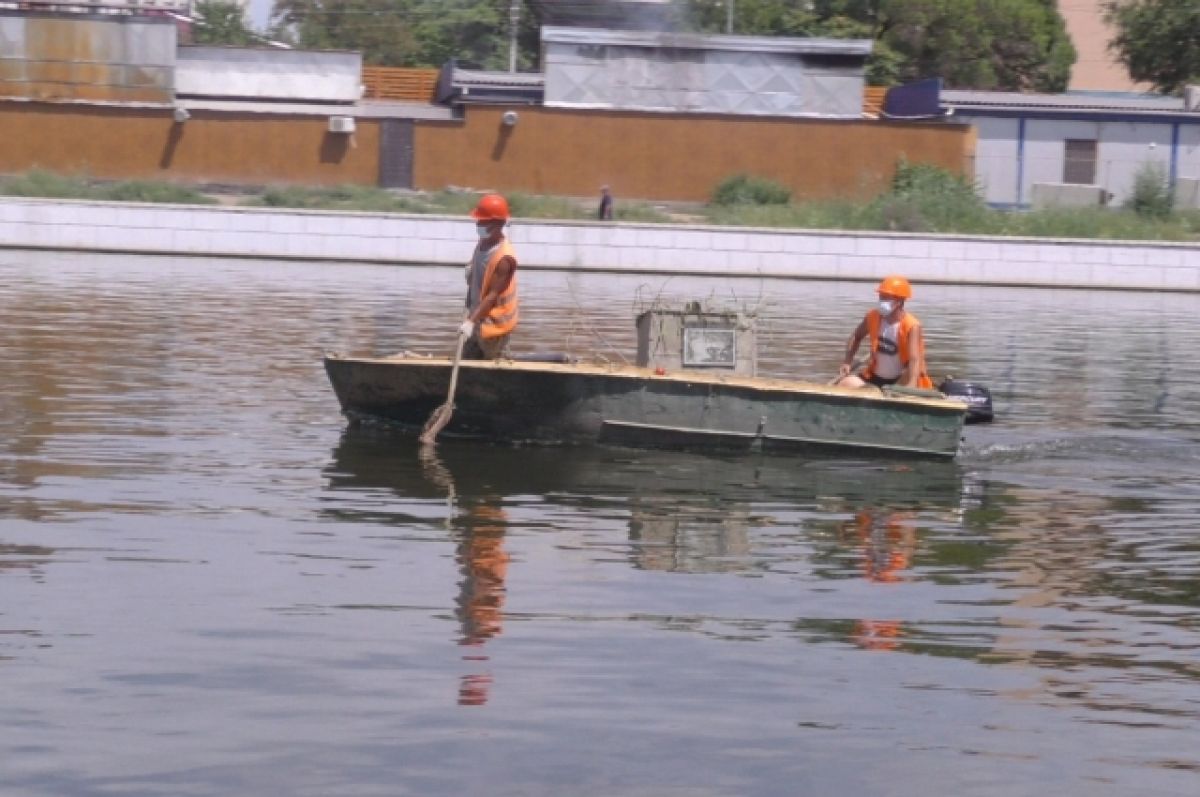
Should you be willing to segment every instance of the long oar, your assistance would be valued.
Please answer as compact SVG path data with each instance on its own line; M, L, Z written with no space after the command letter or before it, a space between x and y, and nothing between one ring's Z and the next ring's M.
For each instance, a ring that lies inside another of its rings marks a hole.
M464 338L459 335L453 363L447 398L446 402L438 407L432 412L419 437L419 442L423 445L430 445L434 443L437 436L440 432L449 422L452 417L457 380L464 342Z

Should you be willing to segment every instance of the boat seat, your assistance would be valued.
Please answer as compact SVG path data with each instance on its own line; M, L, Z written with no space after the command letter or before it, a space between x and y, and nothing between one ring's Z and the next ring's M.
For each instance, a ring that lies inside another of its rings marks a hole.
M540 362L566 364L574 364L579 362L579 358L565 353L555 352L532 352L509 355L509 359L520 362Z

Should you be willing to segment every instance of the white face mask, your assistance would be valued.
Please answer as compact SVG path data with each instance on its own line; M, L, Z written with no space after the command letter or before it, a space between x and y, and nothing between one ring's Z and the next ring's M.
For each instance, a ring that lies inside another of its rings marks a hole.
M477 224L476 228L479 239L486 239L490 234L490 226L486 224Z
M879 300L879 312L885 317L889 316L896 308L897 302L890 300Z

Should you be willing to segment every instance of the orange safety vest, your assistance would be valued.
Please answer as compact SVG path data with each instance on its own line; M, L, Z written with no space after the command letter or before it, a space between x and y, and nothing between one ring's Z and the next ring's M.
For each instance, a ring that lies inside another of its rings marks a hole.
M481 322L479 328L479 336L484 339L497 338L510 333L516 328L518 319L518 308L516 262L516 255L508 239L504 238L495 248L487 262L480 290L480 297L487 295L498 265L505 256L511 257L513 261L513 268L508 286L499 296L496 303Z
M911 353L908 348L909 337L913 328L921 326L919 320L912 314L906 311L899 324L897 346L902 365L907 368L910 362ZM878 309L872 309L865 315L871 344L871 357L863 375L869 378L873 373L873 367L876 362L877 352L880 339L881 315ZM928 373L919 374L917 386L926 389L932 389L933 385ZM924 361L924 343L923 334L918 334L918 341L922 361Z

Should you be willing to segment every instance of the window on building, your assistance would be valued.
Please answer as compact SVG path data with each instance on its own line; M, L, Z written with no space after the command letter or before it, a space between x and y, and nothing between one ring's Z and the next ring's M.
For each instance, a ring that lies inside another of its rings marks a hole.
M1093 139L1066 139L1065 144L1065 153L1063 177L1063 182L1070 184L1083 184L1090 185L1095 184L1097 148L1097 141Z

